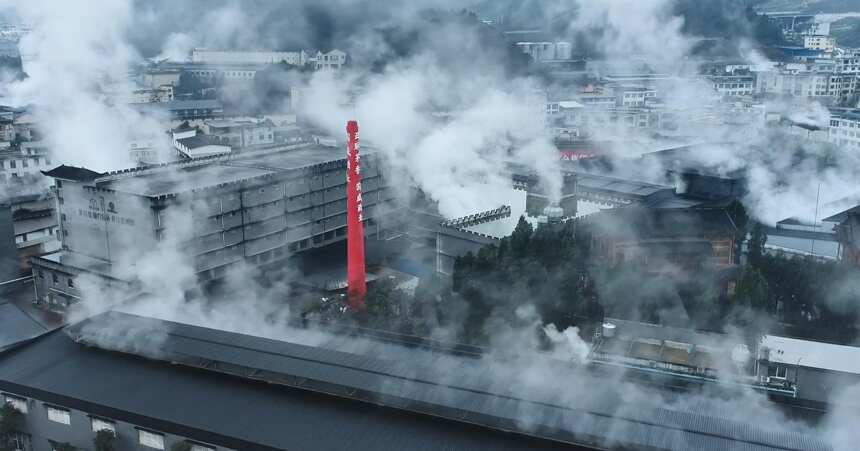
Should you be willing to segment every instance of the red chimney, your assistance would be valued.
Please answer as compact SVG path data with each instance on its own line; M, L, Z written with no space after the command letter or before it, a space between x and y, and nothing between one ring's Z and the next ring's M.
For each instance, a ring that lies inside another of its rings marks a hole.
M347 291L348 303L353 310L363 310L366 291L365 261L362 196L360 166L358 127L357 121L352 120L347 122L348 141L347 146L347 173L346 177L347 203L347 209L348 281Z

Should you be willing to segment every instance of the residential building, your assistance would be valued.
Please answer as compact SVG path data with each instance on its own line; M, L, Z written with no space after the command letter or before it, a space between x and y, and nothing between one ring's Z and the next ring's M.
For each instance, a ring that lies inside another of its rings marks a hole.
M30 258L55 252L60 249L58 220L55 208L55 200L51 192L27 195L15 196L7 200L10 209L11 209L15 242L18 252L21 270L25 272L30 272Z
M223 143L222 139L214 136L201 134L197 134L190 137L175 139L175 147L182 157L191 159L196 158L208 157L216 155L220 155L230 153L232 149L229 145Z
M139 134L130 136L128 144L129 148L128 150L132 160L139 164L155 164L166 161L167 157L164 151L167 147L167 141L164 136L156 135Z
M860 75L860 49L853 49L851 50L843 50L834 55L833 58L835 61L835 69L837 73L844 74L851 74Z
M576 101L569 100L567 101L556 101L547 103L547 112L550 123L558 126L567 127L574 127L583 125L583 115L584 105Z
M14 118L13 125L17 139L25 141L38 140L35 119L31 114L25 112Z
M325 52L315 50L285 51L230 51L199 49L192 49L191 64L211 66L209 69L192 69L191 72L199 76L211 76L212 66L233 66L232 70L225 68L221 71L226 77L247 78L252 78L257 70L242 70L243 66L262 66L284 62L294 66L308 66L316 70L328 71L341 69L346 63L348 54L336 48Z
M538 62L558 60L570 60L572 53L572 43L561 41L556 42L546 41L539 42L516 42L515 45L524 53L530 56L534 62Z
M157 104L157 107L166 109L172 120L190 120L219 118L224 116L223 106L220 101L212 99L204 100L175 100L165 103ZM156 107L156 105L151 105L143 104L138 108L147 108Z
M249 64L275 64L283 61L289 64L299 66L304 65L308 57L303 51L244 51L212 50L200 48L193 48L191 55L191 62L195 63L218 64L234 64L238 65Z
M621 107L641 107L656 99L657 95L656 89L650 87L639 85L616 85L611 87L616 99L616 106Z
M860 204L847 209L830 217L824 219L824 221L837 223L836 229L836 234L839 244L838 256L839 260L847 264L860 267Z
M223 144L228 145L234 148L248 148L265 146L269 146L275 144L274 129L276 128L272 122L268 120L218 120L204 122L203 129L205 133L219 141Z
M770 94L791 97L819 98L825 101L834 101L839 95L840 87L832 72L819 72L777 69L758 73L756 91L757 93Z
M44 146L42 142L21 142L18 146L12 147L8 147L0 152L0 183L16 183L20 178L40 176L40 171L45 170L52 165L51 157Z
M142 75L141 80L142 84L152 89L156 89L162 86L168 85L174 87L178 86L181 73L181 71L177 69L163 69L156 68L145 71Z
M712 84L715 91L724 96L747 96L752 95L755 91L755 76L750 73L745 75L715 75L705 76L705 79Z
M0 119L0 142L4 142L9 143L16 140L16 136L14 124L14 119L5 117Z
M860 109L831 109L831 115L828 139L831 143L860 151Z
M835 38L824 35L810 35L804 37L804 48L814 50L820 50L826 53L831 53L834 51L836 44Z
M142 254L156 248L173 218L180 216L194 224L192 236L182 237L189 261L200 280L206 282L224 277L228 269L236 265L267 266L283 260L294 254L346 240L345 157L341 149L307 145L297 145L292 147L184 161L102 174L82 168L61 166L44 173L54 178L60 224L62 248L61 252L33 259L37 298L43 304L64 306L77 302L81 296L75 278L82 273L92 274L109 285L128 286L134 282L113 265L119 261L134 262ZM379 232L376 221L383 212L379 207L394 198L372 154L364 154L362 162L362 183L365 229L369 236Z
M726 209L700 207L659 209L634 206L602 211L589 217L587 222L592 225L592 253L610 265L632 263L646 271L657 272L696 271L700 265L710 264L719 269L724 269L738 263L740 246L737 226Z
M341 50L333 49L333 50L326 52L317 51L313 56L308 58L308 63L312 64L314 69L320 71L336 71L341 69L346 64L347 58L347 54Z
M217 79L234 82L238 81L251 82L256 76L257 72L264 69L268 65L258 64L220 64L198 63L189 63L179 65L183 71L188 73L205 81L213 81Z

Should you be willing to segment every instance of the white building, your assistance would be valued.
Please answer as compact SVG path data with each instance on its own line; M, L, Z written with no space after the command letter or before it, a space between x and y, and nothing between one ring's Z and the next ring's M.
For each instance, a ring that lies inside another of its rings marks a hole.
M832 110L831 115L829 133L829 140L831 143L860 151L860 109L852 110Z
M325 53L317 51L307 62L312 63L315 70L324 71L336 71L341 69L345 65L347 56L345 52L335 49Z
M771 71L759 72L756 85L756 92L761 93L798 97L825 98L836 99L840 94L841 80L831 72L796 71L783 68Z
M551 122L558 126L565 127L574 127L582 125L584 105L576 101L571 100L567 101L547 102L547 113Z
M196 48L192 50L191 63L220 64L274 64L283 61L293 65L304 65L306 56L300 51L283 52L275 51L232 51L212 50L200 48Z
M515 45L522 51L530 56L535 62L555 60L567 60L571 59L572 53L572 43L563 41L555 42L545 42L517 42Z
M193 49L191 61L194 64L222 66L232 66L232 68L219 70L227 78L253 78L257 70L243 70L242 66L259 66L284 62L296 66L309 66L316 70L328 71L341 69L346 63L347 54L341 50L335 49L325 52L313 50L287 51L228 51L201 49ZM209 74L196 73L192 70L195 75L204 76ZM219 68L209 68L214 70Z
M0 183L19 183L18 179L29 176L31 177L40 176L40 171L47 170L51 167L52 163L47 151L41 142L24 142L17 148L11 147L7 149L0 151Z
M755 90L755 77L751 75L718 75L716 76L706 76L707 81L711 83L715 91L724 96L743 96L752 95Z
M860 75L860 50L855 49L848 51L841 51L834 55L833 59L835 60L835 69L837 73L844 74L851 74Z
M625 107L640 107L644 106L651 101L656 100L657 94L656 89L644 86L626 85L618 85L613 87L613 92L616 98L616 106Z
M222 143L230 146L234 148L242 148L266 146L274 144L274 124L268 120L263 120L259 121L255 120L242 121L230 120L216 120L204 122L203 129L206 134L218 139Z
M177 86L182 71L174 69L154 69L145 72L142 76L141 80L142 84L151 88L154 89L164 85Z
M231 147L222 143L220 139L212 136L197 134L198 135L175 140L175 147L182 157L192 159L227 154L231 152Z
M835 39L829 36L821 35L814 35L810 36L804 36L804 47L808 49L815 50L821 50L827 53L833 52L835 47L836 43Z

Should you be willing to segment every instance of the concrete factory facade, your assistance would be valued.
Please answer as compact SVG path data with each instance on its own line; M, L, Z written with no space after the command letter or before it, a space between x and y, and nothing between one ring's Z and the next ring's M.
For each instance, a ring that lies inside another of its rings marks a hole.
M230 267L241 264L256 266L270 265L293 254L344 240L346 236L346 163L342 149L300 144L287 150L247 153L101 174L81 168L62 166L45 173L54 178L62 244L61 252L34 259L33 272L38 300L52 306L65 307L80 300L81 294L76 280L80 274L92 274L108 285L127 286L134 283L135 264L165 240L171 240L169 248L178 249L186 263L192 265L198 279L204 282L222 278ZM368 234L377 232L376 219L380 213L379 206L393 198L371 154L362 163L364 220Z

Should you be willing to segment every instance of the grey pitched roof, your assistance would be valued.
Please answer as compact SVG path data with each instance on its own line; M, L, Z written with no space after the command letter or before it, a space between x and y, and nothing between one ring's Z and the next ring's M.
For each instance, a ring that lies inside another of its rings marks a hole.
M80 181L91 181L103 175L102 173L97 172L84 168L66 165L62 165L48 171L42 171L43 174L50 177L67 180Z
M0 389L104 417L221 446L250 451L284 449L340 450L346 449L401 450L475 450L572 449L554 443L385 408L299 389L291 389L254 381L242 380L212 371L198 371L185 367L85 346L77 343L60 331L46 335L35 341L0 354Z
M45 332L46 329L13 304L8 302L0 302L0 329L0 351L17 343L33 338Z

